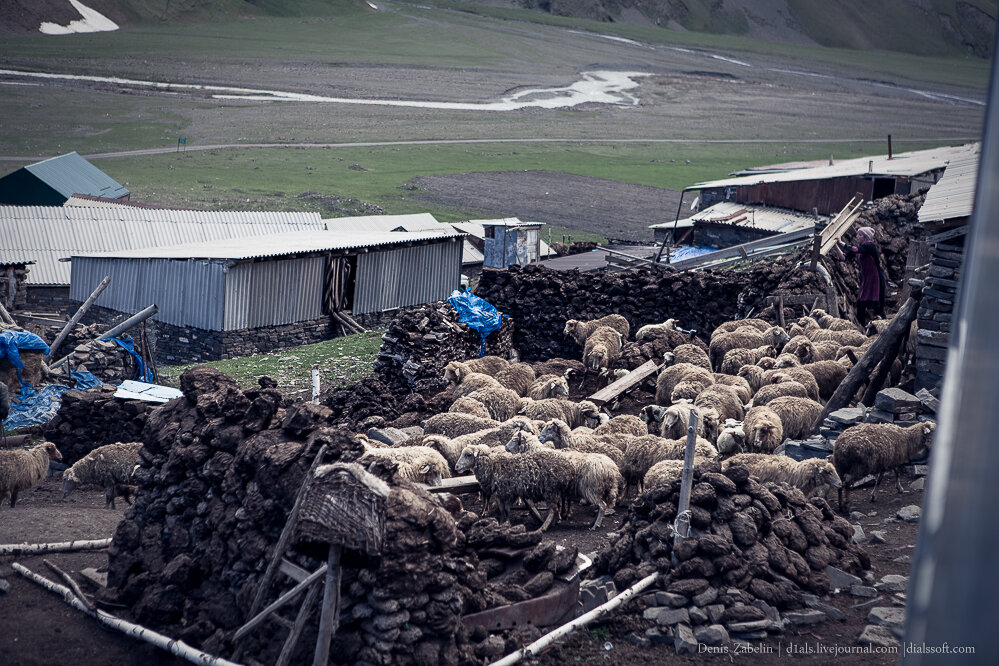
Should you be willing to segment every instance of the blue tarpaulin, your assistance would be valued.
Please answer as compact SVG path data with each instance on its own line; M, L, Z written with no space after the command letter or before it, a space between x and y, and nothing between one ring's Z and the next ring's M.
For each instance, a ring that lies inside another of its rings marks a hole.
M12 401L9 417L3 423L3 427L7 429L16 429L48 422L55 416L60 406L62 394L71 389L69 386L54 384L43 387L37 391L30 389L22 389L22 393ZM74 388L84 390L98 386L103 383L90 372L74 372L70 374L74 382Z
M683 245L670 249L670 258L672 262L704 255L713 252L717 249L709 246L695 246Z
M458 321L465 324L474 329L479 331L481 339L480 357L486 355L486 337L491 333L500 329L502 322L503 315L490 303L476 296L469 290L462 292L456 289L446 301L459 313Z
M130 338L111 338L111 340L127 351L132 356L136 363L139 371L139 380L148 383L153 383L154 379L152 371L146 367L142 358L134 349L134 341Z
M5 358L12 363L16 370L17 376L22 387L31 387L24 382L21 375L21 370L25 367L19 356L19 349L36 350L43 350L46 355L49 351L49 346L38 336L25 330L0 331L0 358Z

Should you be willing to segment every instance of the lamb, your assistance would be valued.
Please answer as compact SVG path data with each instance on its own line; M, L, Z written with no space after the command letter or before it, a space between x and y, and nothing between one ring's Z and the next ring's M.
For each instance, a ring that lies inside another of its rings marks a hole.
M539 420L547 422L554 419L561 419L573 428L583 425L592 425L596 426L599 422L599 410L593 402L586 400L577 403L559 398L554 398L528 402L522 406L521 413L531 420Z
M505 421L517 414L521 408L522 398L517 392L498 385L494 387L485 387L469 393L467 397L482 403L486 408L492 418L500 422Z
M809 398L808 392L803 385L798 382L792 380L785 375L774 375L787 377L787 381L781 381L763 386L753 397L753 406L762 406L779 397L786 396L795 396L805 398Z
M515 392L520 396L526 396L530 388L536 379L536 373L530 364L516 362L518 363L511 363L505 368L495 373L494 378L504 387Z
M744 406L733 387L715 384L706 388L697 395L694 401L694 405L702 410L713 409L717 412L719 421L723 422L729 418L740 422L744 417Z
M675 403L665 410L664 417L661 421L661 426L659 432L660 436L666 439L680 439L686 436L691 412L698 414L698 423L697 436L704 437L704 421L700 416L700 410L690 401L683 400Z
M770 401L766 406L773 410L780 417L784 438L800 440L809 435L815 422L823 410L822 404L808 398L786 396L776 398Z
M639 417L625 414L616 416L602 423L594 430L594 434L600 435L623 434L637 436L643 436L649 434L648 428L645 422Z
M732 349L726 352L723 357L719 371L723 374L735 375L743 365L754 364L766 357L771 357L775 356L777 352L773 346L764 345L753 349L743 348Z
M623 448L602 440L599 436L589 435L574 435L566 423L558 418L547 423L537 437L540 443L550 442L555 449L571 449L577 451L589 453L597 453L605 455L613 461L619 467L623 460Z
M623 340L627 340L630 332L630 326L628 322L622 315L612 314L595 320L583 321L571 319L566 322L563 333L572 337L580 347L584 346L585 342L598 327L610 327L618 332Z
M683 460L686 444L685 439L669 440L650 435L645 437L635 438L629 445L624 454L621 471L626 483L625 496L632 485L637 485L639 492L643 490L644 478L649 469L657 462L668 459ZM695 444L695 456L714 459L719 452L706 439L697 438Z
M714 383L714 377L710 371L689 363L679 363L664 368L659 372L656 385L655 403L664 406L668 406L673 403L672 395L677 385L688 379L707 386ZM696 393L689 398L696 397Z
M516 431L522 430L536 435L539 429L528 419L522 416L516 416L511 419L499 424L495 427L481 430L452 438L443 435L431 434L427 435L423 438L422 445L432 448L441 454L453 469L464 448L468 446L481 444L493 447L505 445Z
M745 450L746 442L746 434L743 426L731 426L723 428L717 439L716 447L720 455L725 456L741 453Z
M825 459L813 458L800 461L784 456L748 453L735 456L723 462L723 469L736 465L744 465L752 476L757 478L760 483L771 482L778 483L782 482L799 489L808 497L829 487L840 489L842 485L840 477L832 463Z
M715 384L718 384L732 387L743 404L749 403L752 398L754 392L750 385L745 378L734 374L713 373Z
M571 488L574 494L597 508L597 514L590 530L600 528L604 514L613 514L620 491L623 487L623 480L617 464L604 454L592 452L583 452L575 450L561 450L574 469L574 482ZM506 450L521 454L535 450L542 445L539 440L524 436L515 436L507 445Z
M676 331L676 319L668 319L660 324L650 324L640 327L636 333L635 339L638 343L649 337L653 337L657 332L664 331Z
M814 308L808 315L811 319L815 320L821 328L836 331L861 331L860 327L846 319L835 317L818 308Z
M783 425L779 414L767 406L754 406L747 413L742 426L746 437L745 441L747 449L771 454L783 441L784 435Z
M422 483L433 486L440 485L441 479L451 477L450 466L447 461L438 451L426 446L411 446L387 448L379 448L371 447L365 444L365 452L356 462L364 467L373 462L379 460L393 462L397 464L396 476L405 480Z
M127 503L131 504L131 492L123 488L132 484L132 474L139 462L139 451L142 446L141 442L107 444L94 449L63 472L63 498L67 498L77 485L83 483L96 484L105 489L106 504L105 508L115 509L115 494L123 494Z
M0 450L0 504L9 497L11 509L15 506L19 492L34 488L48 472L50 460L60 461L63 457L54 444L50 442L44 442L29 449Z
M724 356L728 351L739 348L754 349L764 346L772 346L776 350L780 350L789 339L788 333L778 326L774 326L762 332L750 327L743 327L729 333L724 333L712 338L709 348L709 354L713 368L720 369Z
M572 359L565 359L556 357L542 362L537 362L532 365L537 377L550 374L560 376L569 379L574 375L581 373L585 371L585 367L581 361Z
M568 397L569 393L569 386L566 378L552 374L548 374L537 377L529 388L526 396L533 400L540 400L548 398Z
M824 360L802 365L800 369L809 372L814 378L817 384L819 397L823 400L829 399L849 372L849 367L840 361Z
M599 326L586 339L584 345L584 364L588 370L600 371L601 374L608 374L616 362L620 358L623 341L620 332L608 326Z
M453 402L449 408L449 413L462 413L471 415L486 419L491 419L489 412L483 404L477 400L467 396L462 396Z
M684 465L684 461L682 460L662 460L653 465L644 476L642 486L644 488L651 488L660 483L668 483L680 480L682 475ZM693 467L695 468L709 461L708 459L696 456L693 460Z
M449 412L435 415L426 420L423 424L425 434L439 434L451 438L496 427L500 425L498 421L462 413L453 413Z
M871 498L873 503L878 485L886 471L895 469L897 490L901 493L902 489L899 476L899 468L912 458L921 457L928 452L935 429L933 421L902 428L893 424L859 424L844 430L836 440L833 452L833 463L843 482L839 497L840 511L847 512L849 503L849 491L852 485L868 475L877 475Z
M834 330L818 328L809 330L804 334L813 342L824 341L833 341L842 346L858 346L864 343L867 338L863 333L857 330Z
M686 363L711 370L711 363L707 353L703 348L696 345L687 343L679 345L672 350L664 355L667 365L673 365L681 363Z
M721 334L732 332L742 327L749 327L762 332L766 331L773 326L771 323L761 319L744 319L740 320L728 321L721 324L715 328L711 335L712 339Z

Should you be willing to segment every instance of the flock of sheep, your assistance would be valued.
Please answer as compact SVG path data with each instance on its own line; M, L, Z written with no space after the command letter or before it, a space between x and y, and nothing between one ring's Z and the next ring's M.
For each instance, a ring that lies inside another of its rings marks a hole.
M878 477L925 453L933 433L933 422L921 423L906 429L890 424L862 424L847 429L837 440L831 458L799 461L773 453L785 440L806 438L829 399L857 360L866 353L887 322L876 321L864 331L854 324L816 309L785 329L756 318L726 322L713 331L709 344L681 343L668 353L656 380L655 400L637 415L607 416L591 400L569 401L568 376L595 371L609 378L627 373L613 368L630 333L629 321L617 314L590 321L568 320L563 331L583 348L582 361L555 359L529 365L493 356L448 364L445 373L450 409L424 421L424 435L391 447L362 436L366 450L361 464L380 458L392 459L404 478L434 485L457 474L474 473L487 511L494 505L500 519L506 521L514 504L522 501L542 521L541 530L564 517L580 499L597 510L591 530L632 490L680 477L691 414L697 414L696 464L721 457L723 465L744 464L760 481L784 481L810 495L839 491L841 510L847 510L849 486L870 474ZM635 336L640 341L676 328L673 319L640 329ZM535 506L543 501L549 514L542 518Z

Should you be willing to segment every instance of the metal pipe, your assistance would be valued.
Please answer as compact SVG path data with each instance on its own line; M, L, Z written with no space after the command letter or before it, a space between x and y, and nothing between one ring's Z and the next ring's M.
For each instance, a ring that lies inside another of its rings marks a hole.
M117 336L159 312L158 307L154 304L142 310L112 329L106 332L94 340L87 342L87 346L95 342L109 339ZM71 358L71 354L48 366L51 370L61 366Z
M658 263L662 255L663 250L667 248L667 244L672 240L675 240L675 233L683 203L683 198L686 192L687 192L695 188L684 188L681 192L677 210L674 222L674 226L669 236L665 238L658 251L655 258L655 262ZM667 258L666 263L669 263L669 253L667 250Z
M994 286L999 283L999 190L992 185L999 179L999 69L994 58L973 210L965 243L964 269L960 281L934 446L931 453L930 472L907 598L906 648L973 647L973 657L905 650L903 660L906 665L953 663L955 659L968 658L975 663L999 663L999 643L992 639L995 628L995 601L999 594L999 581L994 560L999 548L996 509L999 504L999 485L995 481L995 471L999 466L999 450L994 441L999 422L999 412L996 408L999 384L999 291Z
M99 296L107 287L111 282L111 276L106 276L94 290L60 332L50 348L48 356L52 357L65 339Z

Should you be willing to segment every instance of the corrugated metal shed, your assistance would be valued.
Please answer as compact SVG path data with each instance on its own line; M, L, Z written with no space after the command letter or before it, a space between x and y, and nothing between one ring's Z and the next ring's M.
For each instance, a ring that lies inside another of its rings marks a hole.
M77 208L22 206L0 207L0 260L12 255L19 259L27 255L38 263L28 275L28 285L68 285L70 281L70 264L58 261L69 256L185 243L200 242L301 230L322 230L324 226L318 213L280 212L213 212L125 207L103 208Z
M322 316L322 297L324 273L324 258L319 256L282 260L237 263L227 271L225 285L225 305L223 329L227 331L280 325L317 319Z
M459 286L462 247L460 243L433 243L419 246L361 254L357 260L357 274L352 311L357 315L445 299Z
M467 222L459 222L451 223L452 226L462 232L480 239L485 239L485 234L484 226L487 224L497 223L509 220L519 224L530 224L528 223L521 223L518 218L506 218L501 220L470 220ZM540 253L541 257L552 257L557 255L543 239L540 242ZM463 264L474 263L482 263L484 257L479 258L477 262L471 260L475 255L466 255L463 259ZM476 250L477 255L482 255L482 252Z
M462 238L464 234L451 230L438 230L411 232L378 232L346 234L332 231L306 231L237 238L230 238L204 243L196 243L72 255L128 258L205 259L234 261L302 254L381 247L398 244Z
M349 233L373 233L395 231L421 231L438 229L444 226L429 213L420 213L418 214L359 216L343 218L332 218L323 220L330 231Z
M688 189L706 189L745 186L767 183L778 183L837 178L870 176L891 177L905 176L912 177L945 167L950 161L962 158L978 150L978 144L968 144L962 146L937 148L926 150L895 154L890 161L886 155L865 157L838 161L832 165L768 173L762 173L699 183Z
M973 209L979 160L979 154L977 153L953 160L947 167L940 181L931 187L927 193L924 203L918 212L919 223L926 223L970 216Z
M741 227L775 233L784 233L814 226L817 220L809 214L784 209L727 202L720 202L676 223L676 229L689 228L697 224L718 224ZM673 230L674 222L666 222L649 226L653 229Z
M24 169L68 199L75 193L79 193L114 198L128 196L130 191L77 153L73 152L61 156L55 157L33 164L25 166Z

